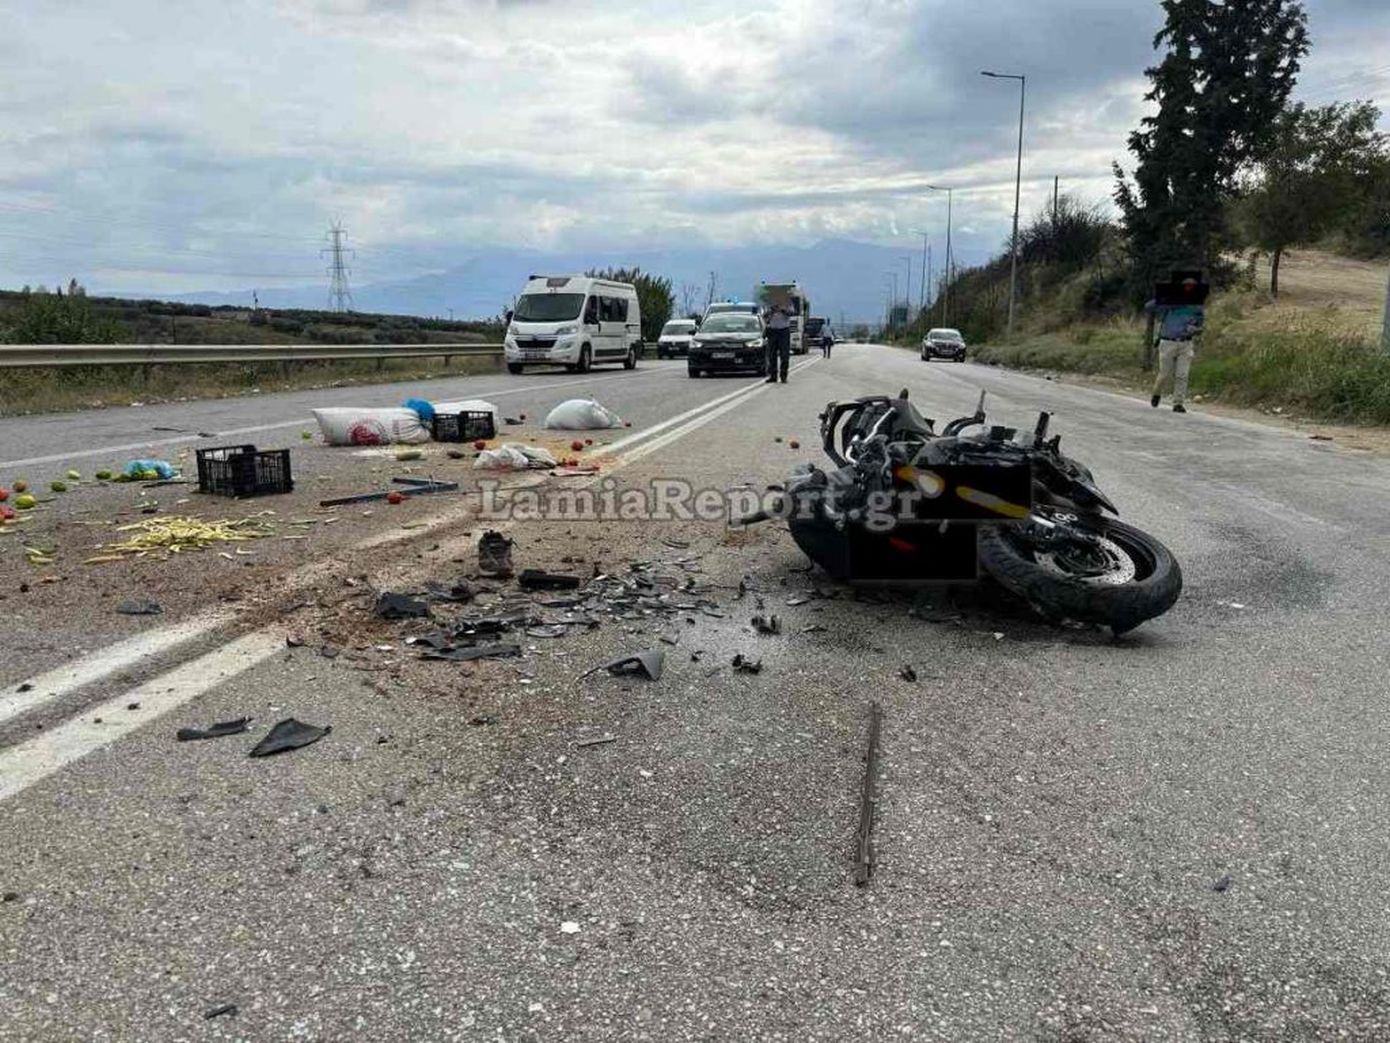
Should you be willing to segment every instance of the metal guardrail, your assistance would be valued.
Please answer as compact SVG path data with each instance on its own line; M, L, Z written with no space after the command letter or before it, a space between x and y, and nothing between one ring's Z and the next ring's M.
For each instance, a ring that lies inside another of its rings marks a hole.
M79 345L21 344L0 346L0 367L55 367L81 365L136 365L235 362L278 362L369 358L464 357L501 358L502 344L270 344L258 345L236 344L182 345L146 344L83 344Z

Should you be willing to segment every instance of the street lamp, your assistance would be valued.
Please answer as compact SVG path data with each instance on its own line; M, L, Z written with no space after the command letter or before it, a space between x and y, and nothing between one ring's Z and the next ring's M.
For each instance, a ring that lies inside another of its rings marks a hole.
M911 255L906 255L902 259L906 264L907 268L904 286L904 296L906 308L909 316L909 326L911 322L910 294L911 288L911 275L912 259Z
M943 301L942 320L943 324L949 319L950 289L953 272L952 229L953 188L928 184L923 187L931 191L945 191L948 196L948 209L945 272L945 288Z
M989 71L982 71L981 75L996 79L1017 80L1020 84L1020 106L1016 176L1015 204L1013 219L1012 253L1009 304L1007 326L1007 335L1012 336L1014 326L1019 238L1018 230L1021 181L1021 162L1023 142L1024 108L1026 89L1026 76L1018 74L1005 74Z
M930 281L929 268L929 233L916 229L911 229L911 233L921 235L923 239L923 248L920 277L919 310L925 312L927 306L926 297L927 287Z

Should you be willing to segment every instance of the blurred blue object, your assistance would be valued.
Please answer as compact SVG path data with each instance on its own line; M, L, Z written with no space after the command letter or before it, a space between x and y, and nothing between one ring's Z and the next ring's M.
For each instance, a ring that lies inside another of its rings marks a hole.
M422 399L412 398L404 401L402 405L416 412L423 424L427 426L431 424L435 415L435 408L431 403Z

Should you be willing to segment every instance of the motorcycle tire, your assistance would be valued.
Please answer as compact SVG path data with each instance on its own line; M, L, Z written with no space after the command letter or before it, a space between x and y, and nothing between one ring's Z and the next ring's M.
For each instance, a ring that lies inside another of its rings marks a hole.
M1183 585L1180 564L1161 542L1141 530L1108 517L1088 516L1074 523L1102 537L1126 556L1134 569L1133 577L1118 581L1069 575L1055 564L1040 563L1014 525L981 525L977 545L980 564L999 584L1029 602L1034 609L1047 618L1108 626L1118 636L1169 610L1178 599Z

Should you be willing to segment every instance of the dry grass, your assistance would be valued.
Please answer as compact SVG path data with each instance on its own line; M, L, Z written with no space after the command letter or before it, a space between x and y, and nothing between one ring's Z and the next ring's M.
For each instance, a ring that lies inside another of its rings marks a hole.
M1209 308L1208 325L1192 369L1192 391L1214 400L1267 408L1279 407L1324 420L1358 424L1390 425L1390 356L1380 350L1379 341L1386 275L1385 264L1370 264L1311 251L1301 251L1287 258L1281 273L1282 296L1275 302L1263 290L1227 292L1214 298ZM1138 389L1147 386L1150 377L1137 365L1145 326L1139 321L1078 324L1008 344L983 345L975 352L980 362L1109 376Z

